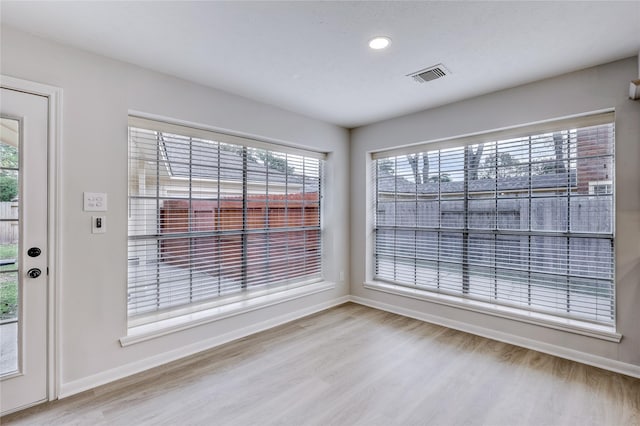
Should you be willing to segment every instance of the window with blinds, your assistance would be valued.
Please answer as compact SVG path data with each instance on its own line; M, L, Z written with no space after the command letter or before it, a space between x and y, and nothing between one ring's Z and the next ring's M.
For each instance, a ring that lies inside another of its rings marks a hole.
M614 133L613 112L592 116L400 149L374 154L375 226L375 279L409 287L533 311L612 326L615 319L614 242Z
M323 154L134 117L129 118L128 312L131 317L213 300L272 287L297 286L320 280L322 263L321 202Z

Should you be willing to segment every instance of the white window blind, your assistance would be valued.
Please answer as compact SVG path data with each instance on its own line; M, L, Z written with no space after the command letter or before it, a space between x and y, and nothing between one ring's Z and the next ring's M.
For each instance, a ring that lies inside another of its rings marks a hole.
M488 134L459 140L374 154L375 228L375 279L400 285L570 318L610 325L615 321L614 262L614 133L613 114L602 114L575 122L568 120L541 129L523 128L519 136L512 128L509 134Z
M321 276L321 199L323 154L186 127L131 117L129 129L129 160L128 309L130 317L207 301L269 287L300 285L319 280Z

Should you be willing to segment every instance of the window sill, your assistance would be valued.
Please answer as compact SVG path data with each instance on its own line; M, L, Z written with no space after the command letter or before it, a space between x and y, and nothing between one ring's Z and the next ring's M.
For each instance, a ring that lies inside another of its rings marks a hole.
M476 300L466 299L450 295L434 293L419 289L415 289L377 281L364 282L364 288L430 302L480 313L563 331L618 343L622 340L622 335L616 332L615 328L572 319L563 319L542 313L530 312L519 309Z
M231 303L220 304L206 309L168 318L158 316L158 320L138 325L129 326L127 336L120 337L120 345L124 347L209 323L289 301L335 288L335 283L323 281L288 289L281 289L269 292L259 296L249 295Z

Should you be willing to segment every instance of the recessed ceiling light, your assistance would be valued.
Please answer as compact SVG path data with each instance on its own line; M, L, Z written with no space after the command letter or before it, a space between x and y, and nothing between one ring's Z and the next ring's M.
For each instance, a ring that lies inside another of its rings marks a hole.
M387 37L383 36L379 36L374 38L369 41L369 46L371 49L378 50L387 48L390 44L391 43L391 39Z

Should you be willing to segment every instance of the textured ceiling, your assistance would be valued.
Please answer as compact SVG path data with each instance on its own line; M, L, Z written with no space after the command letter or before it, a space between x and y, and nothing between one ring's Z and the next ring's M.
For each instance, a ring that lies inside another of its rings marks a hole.
M83 49L132 63L350 128L638 54L640 47L640 1L608 2L314 2L24 2L2 1L0 5L1 23ZM442 62L453 74L436 81L420 84L405 76L410 73ZM392 39L391 47L384 51L373 51L367 48L367 40L376 35L386 35Z

